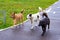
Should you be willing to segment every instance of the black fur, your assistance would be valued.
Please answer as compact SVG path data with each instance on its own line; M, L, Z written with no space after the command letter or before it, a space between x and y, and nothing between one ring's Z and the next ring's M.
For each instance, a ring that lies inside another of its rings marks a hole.
M46 27L48 24L48 28L49 30L50 20L49 18L44 18L42 21L41 19L38 26L41 26L42 27L42 31L43 31L42 35L44 35L46 31Z
M32 15L33 14L29 14L30 18Z
M45 33L46 31L46 27L48 24L48 28L49 30L50 20L51 19L49 19L47 14L44 13L43 16L47 17L41 20L40 21L38 25L39 26L43 27L42 28L42 32L43 30L42 37Z

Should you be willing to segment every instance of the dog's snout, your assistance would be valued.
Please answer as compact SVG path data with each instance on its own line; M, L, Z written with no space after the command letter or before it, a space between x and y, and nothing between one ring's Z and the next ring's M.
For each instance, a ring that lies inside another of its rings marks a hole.
M12 18L14 18L14 16L9 16Z

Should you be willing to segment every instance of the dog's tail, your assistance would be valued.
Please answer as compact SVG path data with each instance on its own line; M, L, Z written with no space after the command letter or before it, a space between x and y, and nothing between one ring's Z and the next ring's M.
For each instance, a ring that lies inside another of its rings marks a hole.
M24 11L24 9L22 9L21 12L22 14Z
M39 11L42 11L42 8L40 7L38 7Z

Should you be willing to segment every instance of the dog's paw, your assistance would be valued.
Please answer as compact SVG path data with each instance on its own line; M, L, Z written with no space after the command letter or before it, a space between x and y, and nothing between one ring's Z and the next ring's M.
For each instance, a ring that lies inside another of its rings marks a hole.
M29 29L32 31L34 31L34 29Z
M15 28L11 28L11 30L15 30Z
M22 23L22 26L24 26L24 23Z
M33 30L33 28L30 29Z
M42 33L41 36L44 36L44 33Z
M31 30L34 28L32 25Z

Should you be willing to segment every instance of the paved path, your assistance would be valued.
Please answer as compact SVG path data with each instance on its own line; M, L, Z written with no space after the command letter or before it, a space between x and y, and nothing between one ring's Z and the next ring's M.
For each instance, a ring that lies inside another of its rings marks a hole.
M36 27L35 26L34 31L32 31L30 30L31 26L31 25L28 20L26 23L25 21L24 26L20 25L17 26L21 28L17 29L14 30L10 29L9 29L2 31L0 31L0 40L60 40L60 1L58 2L57 3L52 5L52 6L47 9L48 10L50 11L48 14L51 20L50 30L47 29L47 30L44 36L42 38L41 34L42 32L41 27Z

